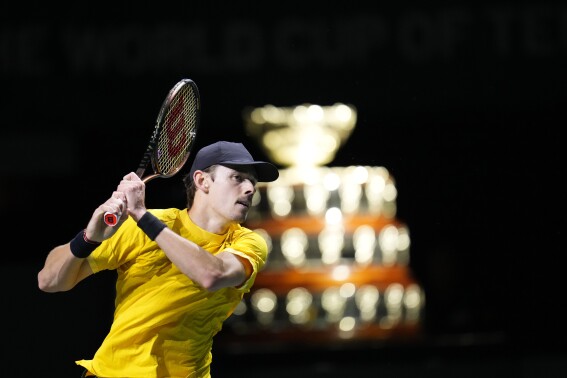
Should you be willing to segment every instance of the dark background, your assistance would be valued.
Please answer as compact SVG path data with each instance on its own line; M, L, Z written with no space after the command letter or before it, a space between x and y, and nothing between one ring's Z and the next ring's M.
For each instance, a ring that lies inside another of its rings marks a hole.
M105 333L111 318L113 275L104 273L67 293L45 294L38 291L36 277L50 248L71 239L88 220L95 207L107 198L123 175L137 167L164 96L175 82L186 76L196 81L201 92L202 116L196 148L219 139L241 141L259 158L267 159L254 139L246 134L241 112L248 106L350 103L357 108L357 126L330 166L377 165L386 167L395 178L398 191L398 218L408 225L411 235L411 269L427 295L424 340L415 346L371 345L344 351L322 350L243 353L219 350L214 363L219 375L295 374L335 376L376 371L386 376L474 376L482 375L553 376L565 371L564 272L563 265L565 225L564 127L566 120L567 6L554 1L406 2L370 6L344 4L339 8L314 2L247 2L246 6L229 6L218 1L196 6L195 2L153 4L149 2L83 3L58 8L40 3L0 4L0 103L4 162L0 168L0 210L6 225L2 272L6 318L7 376L77 376L73 360L92 355ZM151 182L148 189L149 207L184 207L184 197L179 177Z

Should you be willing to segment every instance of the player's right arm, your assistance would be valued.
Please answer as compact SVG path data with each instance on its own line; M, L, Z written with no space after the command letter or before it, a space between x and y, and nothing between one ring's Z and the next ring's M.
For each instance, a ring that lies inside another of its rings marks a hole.
M77 285L80 281L93 274L92 270L86 258L102 241L112 236L127 218L127 216L123 217L115 227L108 227L103 220L104 212L122 213L127 206L125 193L115 191L109 199L95 209L85 230L79 232L73 240L67 243L57 246L50 251L46 259L43 267L38 274L38 288L45 292L53 292L68 291Z
M78 258L73 255L70 248L70 242L53 248L49 253L46 259L44 266L38 274L38 285L40 290L47 292L52 292L67 291L73 288L79 282L93 273L88 263L86 258Z

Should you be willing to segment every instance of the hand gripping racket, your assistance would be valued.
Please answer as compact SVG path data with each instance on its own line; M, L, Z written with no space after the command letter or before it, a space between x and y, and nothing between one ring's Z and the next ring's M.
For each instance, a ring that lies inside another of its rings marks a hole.
M161 107L150 141L139 165L136 173L145 183L157 177L168 178L176 174L183 166L187 160L194 144L200 121L200 95L195 82L189 79L182 79L170 90ZM104 213L104 222L110 226L116 225L119 219L118 215L108 212ZM150 162L153 171L150 175L143 176Z

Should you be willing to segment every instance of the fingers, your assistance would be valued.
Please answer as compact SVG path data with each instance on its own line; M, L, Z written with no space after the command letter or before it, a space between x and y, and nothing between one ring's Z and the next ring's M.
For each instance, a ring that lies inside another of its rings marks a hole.
M102 205L102 209L107 213L111 213L116 215L120 217L126 208L127 200L125 194L121 192L115 191L109 199Z
M87 226L87 234L94 240L104 240L113 235L116 231L121 223L123 223L128 217L126 209L127 202L124 193L115 190L110 197L95 210Z
M111 205L115 206L118 212L122 213L126 206L127 199L124 193L118 192L114 192L112 196L109 200L111 203Z
M134 215L134 219L138 219L140 214L145 213L145 184L135 173L131 172L124 176L110 198L105 203L102 207L105 212L105 218L110 212L112 220L119 219L123 219L130 215ZM110 225L107 221L106 225Z
M130 173L123 178L120 182L117 188L117 192L122 192L128 194L129 192L142 191L144 190L145 186L144 182L136 175L134 173Z
M140 177L135 173L133 172L131 172L129 173L123 177L123 180L130 181L141 181Z

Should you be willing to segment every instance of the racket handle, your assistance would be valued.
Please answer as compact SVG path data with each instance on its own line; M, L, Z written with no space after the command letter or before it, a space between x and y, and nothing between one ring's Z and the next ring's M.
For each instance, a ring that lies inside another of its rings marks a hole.
M116 225L118 223L119 217L115 214L109 212L105 212L104 216L104 220L105 224L112 227Z

